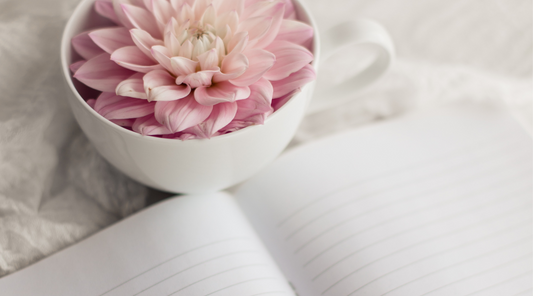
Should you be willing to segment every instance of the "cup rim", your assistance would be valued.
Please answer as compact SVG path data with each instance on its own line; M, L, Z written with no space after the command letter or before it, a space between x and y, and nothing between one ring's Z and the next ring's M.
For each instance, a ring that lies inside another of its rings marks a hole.
M267 117L263 125L252 125L226 134L220 135L207 139L192 139L184 141L179 139L172 139L149 136L145 136L138 133L122 127L110 121L91 108L79 93L72 80L73 78L70 72L69 63L67 60L67 52L72 52L71 39L73 37L67 36L79 15L84 11L84 6L88 2L94 3L95 0L82 0L76 7L65 26L62 33L60 54L62 71L69 88L79 102L83 105L85 109L93 115L100 121L114 129L118 132L128 136L149 141L161 141L168 144L175 143L181 143L180 145L187 143L191 144L209 141L211 142L222 140L233 137L237 137L242 134L252 132L256 129L260 128L279 116L280 111L288 108L287 106L294 103L294 98L305 92L303 90L297 94L277 110ZM308 20L308 24L312 26L314 31L313 40L313 52L314 58L311 64L317 72L319 63L320 49L320 43L318 29L316 22L308 7L299 0L291 0L294 5L298 6L305 15ZM313 82L311 82L302 87L307 89Z

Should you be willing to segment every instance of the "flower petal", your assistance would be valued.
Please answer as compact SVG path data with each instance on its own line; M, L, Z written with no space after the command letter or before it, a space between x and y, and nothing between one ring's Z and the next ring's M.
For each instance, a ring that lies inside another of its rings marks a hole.
M247 50L245 53L250 65L246 71L241 75L236 78L230 80L231 83L238 86L245 86L250 85L254 83L260 79L267 71L272 68L276 61L276 57L271 53L267 51L260 49L253 49L251 50Z
M236 86L226 81L214 84L209 87L198 87L194 92L194 96L197 102L203 105L209 106L224 102L233 102L244 99L248 98L250 94L250 90L249 87L245 86L244 87Z
M189 74L183 77L179 75L177 79L176 77L176 84L180 83L184 83L188 84L191 88L206 87L208 87L212 85L212 81L213 75L220 72L219 68L216 70L205 70Z
M161 135L172 134L172 132L166 127L158 122L153 114L138 118L133 122L132 130L145 136L148 135Z
M115 119L110 121L120 126L128 128L131 128L135 121L135 119Z
M270 112L256 114L249 117L245 118L239 121L241 121L246 122L252 125L262 125L269 115L272 114L273 111L268 111Z
M138 29L131 29L130 32L132 40L143 53L150 58L155 62L156 61L153 57L151 53L151 48L154 46L159 45L163 45L163 42L152 37L148 32Z
M151 47L151 53L152 55L159 63L161 65L167 70L172 72L172 69L170 57L171 55L169 51L166 47L158 45Z
M216 51L218 56L218 60L221 62L226 54L226 51L224 43L220 37L218 35L214 41L213 48L217 50Z
M228 26L230 25L226 25L224 30L225 32L220 31L220 36L224 35L224 36L223 40L224 44L229 44L231 40L234 35L232 29ZM222 34L223 33L225 34Z
M152 10L154 16L157 21L163 26L167 24L170 20L171 19L173 10L171 5L169 1L163 0L151 0Z
M289 19L293 20L297 19L295 10L294 5L291 0L284 0L285 4L285 8L284 19Z
M110 120L115 119L121 119L136 118L145 116L153 113L155 104L154 103L150 103L144 100L140 100L119 96L111 96L108 94L104 94L106 95L102 95L96 100L95 109L99 114Z
M164 35L164 43L165 47L167 47L171 55L171 56L175 56L179 55L179 51L181 47L181 43L178 39L175 34L175 29L173 29L177 26L177 22L174 17L172 18L167 25L167 27Z
M247 70L249 66L249 62L247 58L244 54L240 53L231 53L223 59L221 66L221 72L215 73L213 77L213 81L214 83L225 81L236 78L243 74Z
M157 87L164 86L175 85L175 78L168 73L167 71L163 70L153 70L143 76L143 83L145 92L148 96L149 99L153 98L152 90Z
M77 53L86 60L88 60L101 54L105 52L95 44L89 36L89 31L78 34L72 38L71 43Z
M179 56L184 57L190 59L192 59L192 54L194 47L194 45L188 40L186 40L182 45L179 51Z
M224 31L226 31L228 27L232 32L236 32L239 22L239 17L237 12L233 10L232 10L222 14L219 13L216 20L215 25L216 30L220 37L221 36L225 36L227 32Z
M302 89L298 88L294 90L293 90L286 94L278 98L272 100L272 106L275 111L276 111L289 101L290 99L300 92L302 91L300 90Z
M96 102L96 101L95 99L88 99L86 102L93 110Z
M276 61L273 67L269 71L264 74L264 77L269 80L279 80L287 77L292 73L298 71L313 60L313 54L304 47L287 41L282 40L280 41L274 41L265 49L273 53L276 57Z
M94 105L94 110L99 113L101 109L109 105L117 102L121 100L121 97L116 95L114 92L102 92L98 97Z
M207 119L197 126L202 130L204 135L208 138L212 136L222 128L231 122L234 118L236 114L238 106L236 102L228 102L224 103L221 103L214 105L211 113Z
M285 5L284 1L259 1L252 4L246 8L243 14L242 19L246 19L258 17L269 17L272 19L272 23L265 35L255 42L253 42L253 46L257 48L263 48L269 45L274 39L278 33L280 27L282 22L285 9Z
M142 99L149 99L144 89L143 76L145 75L142 73L136 73L120 83L117 87L115 91L117 95L127 97Z
M222 0L224 1L219 1L215 3L217 10L217 15L221 15L226 12L232 11L236 11L239 16L243 14L245 0Z
M193 50L191 56L191 57L194 61L198 55L202 54L207 51L208 42L207 38L201 37L199 38L193 38L192 45L193 43Z
M195 0L170 0L172 7L175 11L180 11L183 5L187 4L191 6L192 5L193 5Z
M245 0L245 7L247 7L259 1L260 0Z
M149 92L151 88L152 89L159 86L168 85L173 85L174 83L174 77L164 70L153 70L155 71L151 71L143 76L143 79L146 92Z
M155 63L141 51L138 47L134 46L127 46L117 50L111 55L111 59L119 65L123 67L134 71L143 73L147 73L153 70L164 69L161 65Z
M256 48L263 48L271 44L273 40L274 40L278 33L283 20L284 8L284 4L280 2L273 2L276 3L267 13L269 16L272 12L272 20L267 32L260 38L257 41L253 46Z
M154 104L143 100L138 100L130 98L124 98L123 100L107 106L101 109L100 112L101 115L110 120L136 118L142 117L154 113Z
M165 137L166 138L171 138L183 140L198 139L205 139L209 137L205 134L205 132L197 125L195 126L191 127L184 130L173 135Z
M314 32L312 27L304 23L299 21L283 19L281 26L275 40L283 40L298 44L308 48L313 37Z
M211 1L205 0L196 0L194 3L193 7L195 20L201 20L202 16L208 7L210 3L209 2Z
M156 87L151 90L149 101L172 101L184 98L185 97L190 94L191 90L190 86L185 84L179 85L168 85Z
M190 17L193 16L193 10L192 6L195 4L184 3L178 10L175 10L178 12L176 16L177 21L181 24L187 22L188 20L191 21L195 21Z
M249 39L248 32L237 32L231 39L231 40L228 45L228 54L233 52L237 53L241 53L246 48Z
M128 0L113 0L113 8L119 22L121 24L128 29L130 29L134 28L133 24L130 22L124 11L122 7L122 4L128 4L131 2Z
M249 42L248 47L252 46L266 34L269 30L272 23L272 17L257 16L259 17L250 18L243 21L240 24L236 33L241 32L248 32L249 38Z
M216 22L216 12L212 4L210 4L205 10L202 15L200 19L200 24L205 26L207 24L214 26Z
M316 79L316 75L314 69L311 65L306 65L300 70L290 75L286 78L281 80L275 81L271 81L274 90L273 94L273 98L279 98L304 85Z
M274 5L280 1L255 1L252 3L245 3L247 4L245 8L241 17L244 19L260 16L272 16L272 14L268 14L270 8Z
M262 78L251 86L250 84L250 96L246 99L237 101L238 109L235 119L245 119L253 116L258 114L262 114L274 112L271 106L273 91L273 86L267 79Z
M238 120L234 120L220 130L219 132L223 134L236 131L252 125L254 125L254 123L253 122Z
M158 39L162 39L160 28L159 28L153 15L147 10L143 8L127 4L121 4L124 13L130 22L134 27L148 32L152 36Z
M107 28L95 30L89 33L89 36L93 41L98 46L105 51L111 54L116 50L122 47L135 45L128 30L123 27L114 27L110 28Z
M213 106L205 106L197 103L192 94L185 98L173 101L162 101L156 102L155 109L155 117L157 121L166 126L171 132L178 132L190 127L194 126L204 121L210 114L212 110Z
M118 84L122 81L130 77L135 72L133 72L121 67L112 61L110 59L110 55L107 53L103 53L89 60L79 68L73 77L74 77L89 87L102 91L109 92L114 92Z
M200 64L201 70L214 70L218 69L218 55L217 51L214 47L213 49L209 50L202 54L198 56L197 57L198 60Z
M172 71L175 75L179 76L183 75L187 75L195 72L197 67L198 63L197 61L193 61L185 57L177 56L179 57L172 57L171 59L171 63Z
M81 60L76 62L75 62L70 65L69 68L72 72L73 73L77 72L77 71L81 66L87 62L86 60Z
M97 13L111 20L117 24L121 24L114 10L112 1L108 1L96 0L94 6L95 4L95 9Z

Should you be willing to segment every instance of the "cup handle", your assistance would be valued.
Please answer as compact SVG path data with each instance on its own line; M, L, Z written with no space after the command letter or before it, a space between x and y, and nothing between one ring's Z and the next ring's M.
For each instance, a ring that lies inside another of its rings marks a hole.
M327 66L328 59L340 53L349 54L350 49L354 49L358 47L366 47L373 53L375 57L371 63L362 70L335 86L327 85L321 80L320 71L319 72L313 98L307 110L307 114L313 113L339 105L348 101L352 98L353 92L369 85L380 77L389 67L394 57L394 46L391 38L384 27L374 21L362 19L341 23L320 34L320 43L322 47L322 58L319 63L319 67ZM344 65L345 68L351 65Z

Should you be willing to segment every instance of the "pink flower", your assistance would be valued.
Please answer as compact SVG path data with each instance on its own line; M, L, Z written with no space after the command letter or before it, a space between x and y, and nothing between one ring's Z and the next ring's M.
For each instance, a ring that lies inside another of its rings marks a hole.
M315 78L315 73L310 63L314 56L309 50L313 35L313 28L296 20L294 8L289 0L97 0L94 7L99 14L115 22L118 26L101 28L78 34L72 41L73 47L84 60L76 62L70 66L75 78L90 87L102 92L96 100L88 100L89 105L107 119L141 134L183 139L206 138L230 132L255 124L262 124L269 115L303 86Z

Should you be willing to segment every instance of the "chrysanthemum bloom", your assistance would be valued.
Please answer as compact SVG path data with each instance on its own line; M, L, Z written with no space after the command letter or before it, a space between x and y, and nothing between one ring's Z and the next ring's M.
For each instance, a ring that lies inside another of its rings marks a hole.
M234 131L253 124L262 124L267 116L298 91L300 87L314 79L315 73L310 63L314 58L309 49L313 36L313 28L296 20L294 8L289 0L99 0L95 2L95 10L101 15L113 21L117 26L97 29L82 33L73 38L72 43L75 49L84 59L71 65L74 77L86 85L102 92L96 100L90 99L86 102L107 119L141 134L183 139L206 138Z

